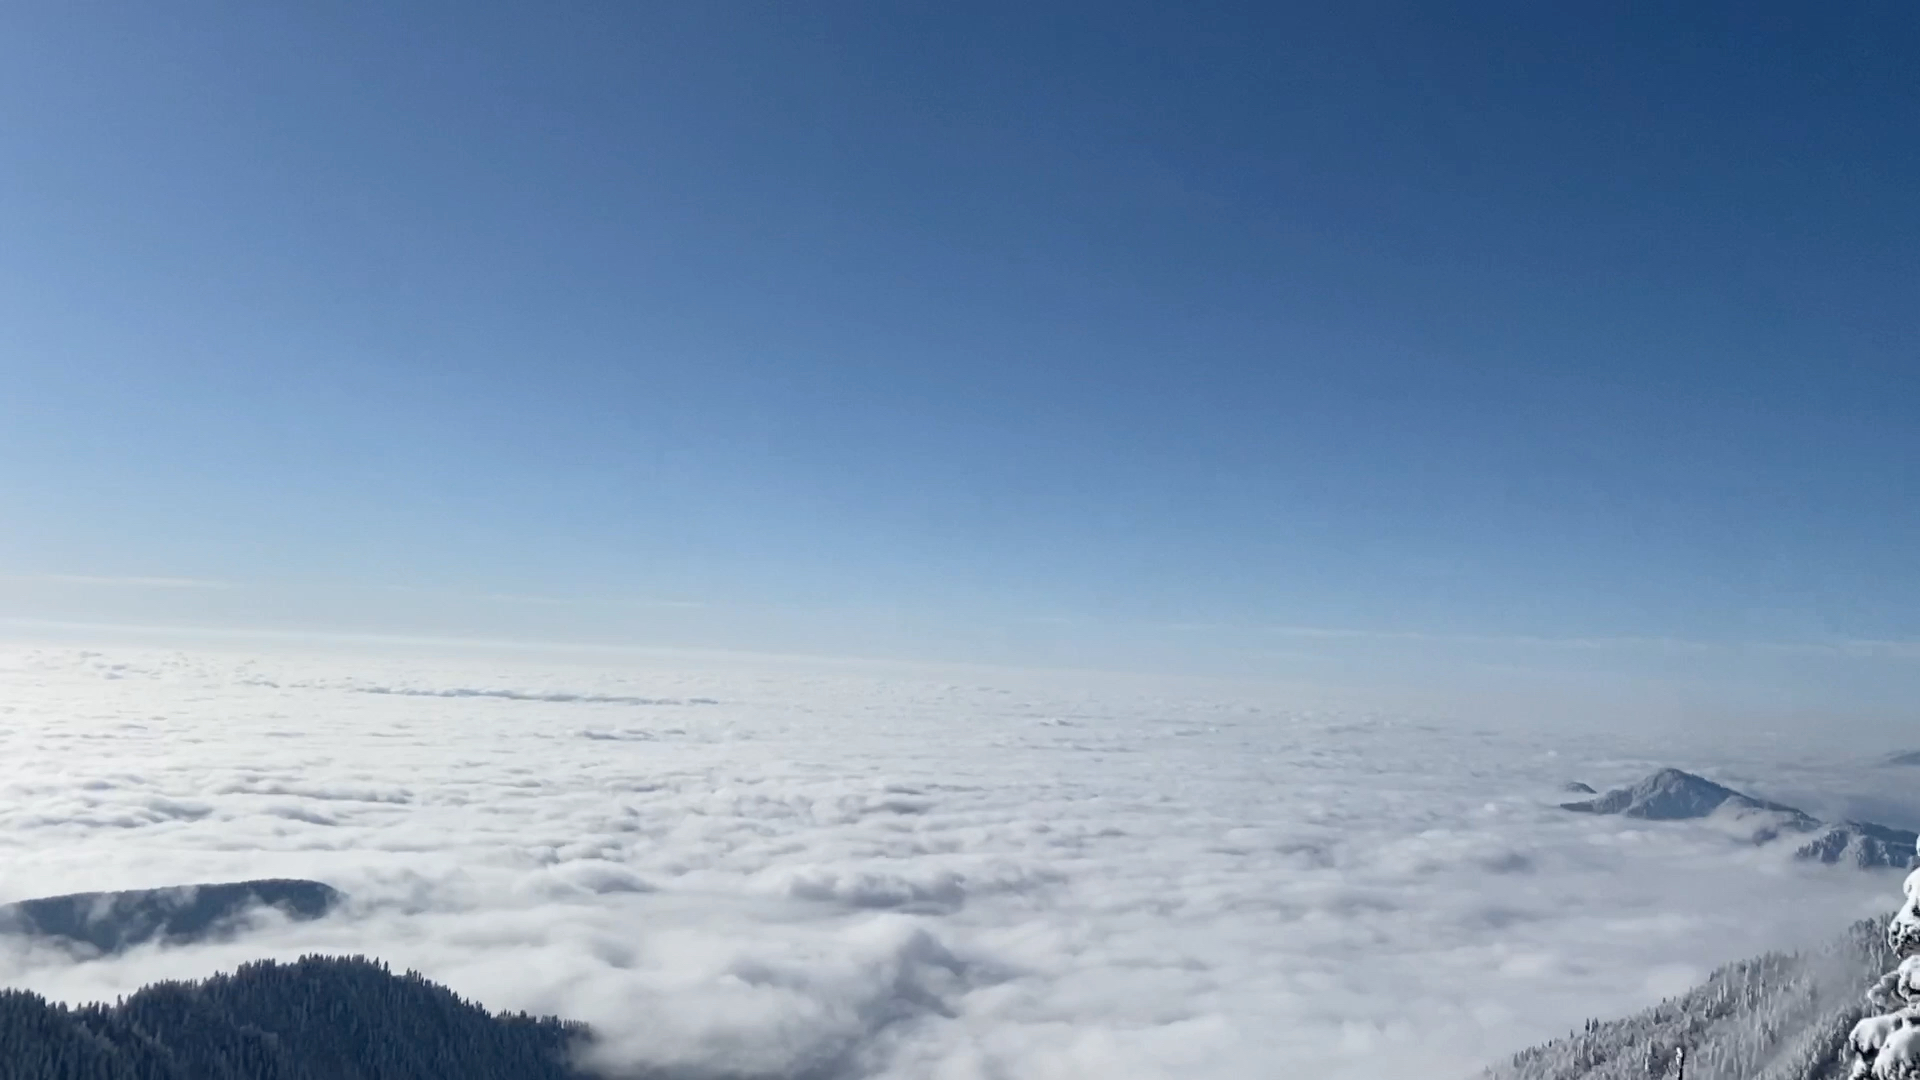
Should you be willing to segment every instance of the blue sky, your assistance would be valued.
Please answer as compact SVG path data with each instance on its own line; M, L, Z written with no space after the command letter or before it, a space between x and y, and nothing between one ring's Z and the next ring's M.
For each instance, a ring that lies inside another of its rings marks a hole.
M1920 640L1918 452L1920 18L1909 5L1423 5L1103 4L13 5L0 18L0 603L20 618L343 629L1247 670L1389 664L1451 648L1527 668L1538 651L1684 677L1704 648L1779 683L1782 648L1822 661L1790 679L1811 699L1845 681L1914 685L1912 650L1859 643Z

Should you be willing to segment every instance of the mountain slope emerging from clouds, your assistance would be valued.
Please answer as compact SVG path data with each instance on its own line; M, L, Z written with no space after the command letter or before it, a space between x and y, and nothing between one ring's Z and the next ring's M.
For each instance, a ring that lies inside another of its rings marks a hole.
M1702 986L1622 1021L1590 1022L1583 1031L1531 1048L1485 1073L1482 1080L1647 1080L1666 1076L1676 1048L1687 1048L1689 1080L1838 1080L1847 1074L1846 1037L1856 1022L1875 1011L1864 992L1895 959L1887 947L1881 921L1863 921L1825 948L1806 954L1771 954L1719 968Z
M1792 807L1753 798L1704 778L1678 769L1668 768L1655 773L1632 787L1617 789L1595 799L1563 804L1564 809L1602 814L1615 814L1655 821L1690 820L1708 816L1725 808L1780 813L1810 828L1818 824L1815 819Z
M258 962L199 983L155 983L116 1004L70 1008L25 991L0 990L0 1074L8 1080L343 1080L583 1080L590 1075L571 1064L590 1036L584 1025L518 1014L493 1014L416 974L394 975L383 963L363 958L307 957L293 963ZM1854 1023L1872 1011L1863 991L1892 960L1878 921L1860 922L1828 947L1805 954L1771 954L1726 966L1695 989L1624 1020L1589 1023L1583 1031L1530 1049L1482 1074L1481 1080L1643 1080L1664 1075L1677 1047L1686 1047L1692 1080L1838 1080L1846 1075L1845 1040Z
M1576 812L1617 815L1653 821L1695 820L1720 815L1745 817L1754 821L1753 841L1764 844L1785 836L1805 837L1793 853L1800 860L1868 868L1905 868L1915 848L1916 833L1868 822L1825 823L1794 807L1757 799L1683 770L1667 768L1630 787L1617 789L1597 798L1561 804L1563 809Z
M249 914L267 907L292 920L324 918L344 898L338 891L320 882L294 879L265 879L250 881L109 892L80 893L34 899L0 905L0 934L17 934L87 946L106 954L153 942L181 944L218 938L233 930Z
M113 1005L63 1006L22 990L0 990L0 1075L9 1080L348 1080L575 1080L584 1075L569 1066L570 1052L585 1035L584 1026L517 1014L492 1014L416 974L394 975L382 964L368 959L308 957L292 964L254 963L198 983L156 983Z

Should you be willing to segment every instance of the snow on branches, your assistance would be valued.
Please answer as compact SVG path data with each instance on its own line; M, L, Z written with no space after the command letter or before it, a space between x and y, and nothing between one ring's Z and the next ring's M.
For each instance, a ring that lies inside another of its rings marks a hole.
M1887 939L1890 949L1903 959L1897 968L1883 977L1868 991L1868 1000L1876 1007L1890 1011L1858 1022L1849 1036L1848 1048L1853 1057L1849 1080L1920 1080L1920 866L1916 867L1903 884L1904 902L1887 927ZM1920 844L1916 844L1916 863L1920 865Z

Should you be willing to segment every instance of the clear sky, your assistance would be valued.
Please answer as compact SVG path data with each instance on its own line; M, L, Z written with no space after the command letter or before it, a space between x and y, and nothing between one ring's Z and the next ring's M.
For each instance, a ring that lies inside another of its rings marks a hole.
M1920 336L1920 9L1911 4L898 4L70 4L46 0L0 11L0 616L29 619L277 627L1303 673L1471 651L1474 663L1690 676L1701 663L1815 700L1920 687Z

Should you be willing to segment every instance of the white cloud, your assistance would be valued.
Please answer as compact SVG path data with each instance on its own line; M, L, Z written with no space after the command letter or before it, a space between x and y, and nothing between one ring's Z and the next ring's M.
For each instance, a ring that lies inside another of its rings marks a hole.
M250 939L76 964L59 954L0 941L0 978L72 999L110 997L156 977L201 975L261 955L364 951L422 971L492 1006L551 1011L592 1022L606 1035L605 1062L677 1065L695 1074L936 1079L1456 1075L1592 1017L1639 1007L1720 961L1819 938L1885 904L1887 878L1790 864L1704 823L1657 825L1555 811L1549 801L1568 778L1606 786L1668 763L1863 797L1899 799L1897 769L1872 793L1841 742L1717 744L1669 731L1657 745L1602 731L1489 730L1360 713L1306 712L1250 692L1154 692L1134 683L977 671L872 674L851 668L621 655L505 659L9 648L0 658L0 898L262 876L318 877L353 895L348 912L315 924L265 925Z

